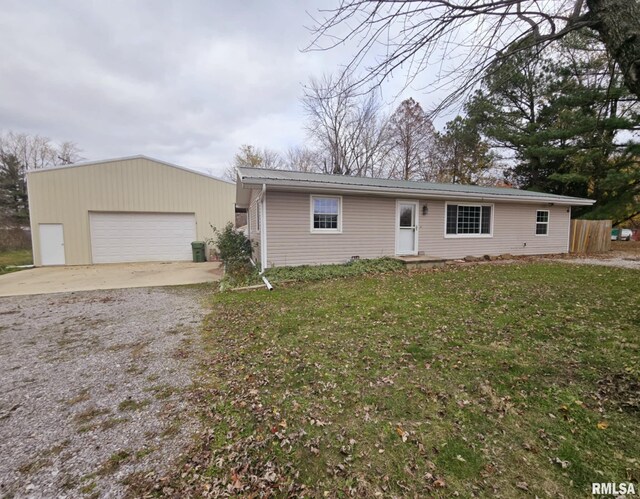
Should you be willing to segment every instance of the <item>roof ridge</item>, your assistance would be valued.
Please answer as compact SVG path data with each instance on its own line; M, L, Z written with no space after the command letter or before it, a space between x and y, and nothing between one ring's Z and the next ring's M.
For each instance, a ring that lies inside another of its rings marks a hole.
M231 184L235 184L236 183L223 178L211 175L203 171L196 170L180 165L163 160L155 158L142 154L135 155L95 160L86 160L73 163L29 170L26 174L32 174L78 167L97 165L101 164L142 159L160 164L187 172L206 177L215 180Z

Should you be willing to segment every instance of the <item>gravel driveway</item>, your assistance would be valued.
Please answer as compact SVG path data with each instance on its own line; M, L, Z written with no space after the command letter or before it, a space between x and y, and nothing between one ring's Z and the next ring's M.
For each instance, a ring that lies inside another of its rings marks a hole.
M185 393L192 380L199 340L198 327L205 313L201 298L202 292L191 288L147 288L2 298L0 305L0 497L75 497L85 495L119 497L125 495L127 478L133 473L166 470L189 442L189 438L198 428L197 418L190 412Z
M623 257L621 256L611 257L591 258L587 257L568 259L562 259L556 260L565 263L584 265L597 265L640 270L640 257L628 256Z

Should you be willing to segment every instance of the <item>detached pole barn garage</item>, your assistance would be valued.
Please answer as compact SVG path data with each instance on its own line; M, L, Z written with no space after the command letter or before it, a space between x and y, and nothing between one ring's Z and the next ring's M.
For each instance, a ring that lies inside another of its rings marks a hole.
M152 261L186 261L192 258L191 242L212 237L211 224L220 228L235 218L235 184L178 166L143 156L137 156L110 160L78 163L65 166L32 171L27 174L34 262L35 266Z

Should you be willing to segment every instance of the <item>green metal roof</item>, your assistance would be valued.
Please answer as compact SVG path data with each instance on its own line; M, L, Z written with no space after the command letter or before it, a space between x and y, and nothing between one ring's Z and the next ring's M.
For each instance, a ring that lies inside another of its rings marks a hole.
M556 202L560 204L575 205L589 205L596 202L588 199L510 188L477 186L473 185L436 183L363 177L300 172L294 171L243 167L237 169L240 180L243 184L250 184L255 185L262 184L289 187L330 188L338 190L367 190L394 193L399 192L412 193L423 196L436 195L440 197L449 195L453 198L472 198L485 197L537 202Z

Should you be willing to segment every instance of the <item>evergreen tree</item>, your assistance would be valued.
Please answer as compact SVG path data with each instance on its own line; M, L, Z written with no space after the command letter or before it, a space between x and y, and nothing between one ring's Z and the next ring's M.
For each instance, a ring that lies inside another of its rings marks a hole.
M17 225L28 224L29 213L28 212L28 202L25 175L23 166L15 155L0 153L0 204L2 212L2 219L5 224Z
M638 102L623 84L620 73L603 48L587 34L574 34L563 41L557 54L552 58L541 58L539 54L513 47L483 82L483 88L467 104L468 115L474 120L494 147L510 152L513 164L508 173L518 185L530 189L597 199L597 207L575 210L580 215L590 212L591 216L610 217L618 222L637 210L640 175L638 167L638 152L633 141L633 132L639 129Z
M477 125L472 118L459 116L453 120L447 123L443 133L438 133L436 137L435 154L436 174L434 180L446 183L477 184L495 184L495 156L490 150L489 144L481 137Z

